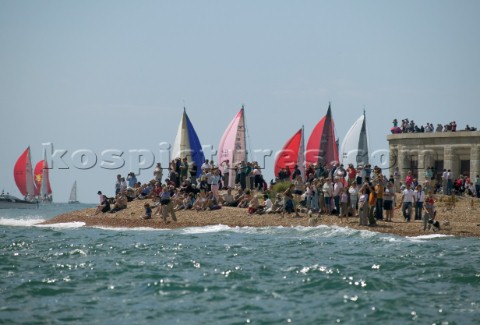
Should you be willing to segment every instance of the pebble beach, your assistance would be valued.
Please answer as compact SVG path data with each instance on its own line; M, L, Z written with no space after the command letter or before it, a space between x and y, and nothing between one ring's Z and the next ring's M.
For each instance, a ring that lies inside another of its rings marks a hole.
M359 226L358 216L340 220L337 216L327 215L314 216L312 221L306 211L300 212L300 217L296 217L295 214L286 215L277 214L249 215L246 209L231 207L223 207L218 210L208 211L181 210L176 212L177 223L168 218L166 223L157 215L153 215L152 219L147 220L143 219L145 200L136 200L129 203L127 208L116 213L107 213L94 215L95 208L91 208L65 213L43 222L43 224L53 224L75 222L82 222L88 227L137 228L142 227L172 229L176 228L199 227L222 224L231 227L295 227L300 226L307 227L325 225L367 230L376 232L393 234L401 236L418 236L433 233L432 230L423 231L423 222L419 220L413 220L409 223L405 222L400 209L394 210L394 216L392 222L378 221L376 226ZM450 197L438 196L436 205L437 213L436 220L440 221L440 230L434 233L445 235L464 237L480 237L480 199L475 198L457 197L454 208L450 201Z

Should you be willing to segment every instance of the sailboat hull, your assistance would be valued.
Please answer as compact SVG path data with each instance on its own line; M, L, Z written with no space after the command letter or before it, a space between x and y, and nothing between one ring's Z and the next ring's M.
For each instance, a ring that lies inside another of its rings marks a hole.
M38 202L25 201L9 195L7 195L9 196L4 195L0 196L0 209L34 209L38 208Z

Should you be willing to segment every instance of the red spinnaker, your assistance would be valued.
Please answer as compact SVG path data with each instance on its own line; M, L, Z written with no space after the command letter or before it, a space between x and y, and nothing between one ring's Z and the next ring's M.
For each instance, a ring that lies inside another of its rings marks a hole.
M331 112L331 106L329 105L327 113L314 128L310 136L307 144L306 157L307 164L311 164L315 163L321 165L332 165L333 162L339 162L338 149L334 129L334 123Z
M288 166L292 171L298 163L298 159L300 148L301 141L302 137L302 129L299 129L286 143L282 149L277 155L275 162L274 169L274 175L277 176L281 168L284 168Z

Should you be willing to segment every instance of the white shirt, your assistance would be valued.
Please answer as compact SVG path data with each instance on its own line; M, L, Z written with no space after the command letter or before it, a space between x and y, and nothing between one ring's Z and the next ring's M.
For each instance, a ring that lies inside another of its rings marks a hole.
M340 182L336 182L334 186L333 196L339 196L341 191L343 188L344 187L342 183Z
M419 191L415 190L414 193L415 198L415 202L424 202L425 198L425 192L423 190Z
M414 201L414 191L411 189L407 189L403 190L403 202L405 203L409 203L407 202L413 203Z
M274 206L273 205L272 201L268 198L264 203L265 210L266 209L270 209Z
M447 175L448 177L447 171L444 171L442 174L442 179L446 181L447 179Z
M324 183L323 187L322 189L324 193L324 197L330 197L332 196L333 188L332 184L330 183Z

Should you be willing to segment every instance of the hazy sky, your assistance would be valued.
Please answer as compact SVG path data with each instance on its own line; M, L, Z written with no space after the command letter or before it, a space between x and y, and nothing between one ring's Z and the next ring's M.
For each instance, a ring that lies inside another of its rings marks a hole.
M19 155L30 145L34 163L43 157L42 143L53 143L54 148L67 150L64 160L70 169L55 168L50 172L55 202L67 201L73 181L77 179L80 202L96 202L98 189L113 195L116 173L126 174L133 168L129 161L138 157L129 150L151 150L157 161L166 162L160 155L160 142L173 142L184 105L203 145L216 147L225 128L244 103L251 150L278 150L303 124L308 138L314 126L324 116L330 101L340 143L350 126L366 108L371 150L388 150L386 138L393 118L410 118L419 123L445 123L455 120L461 129L467 124L480 126L480 34L480 1L110 1L0 1L0 133L0 189L19 195L13 179L13 167ZM125 165L120 171L100 168L101 153L110 149L124 152ZM89 150L98 157L98 165L86 170L76 169L71 157L77 150ZM266 179L272 179L274 156L266 159ZM139 180L146 181L152 177L152 168L141 172Z

